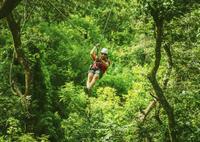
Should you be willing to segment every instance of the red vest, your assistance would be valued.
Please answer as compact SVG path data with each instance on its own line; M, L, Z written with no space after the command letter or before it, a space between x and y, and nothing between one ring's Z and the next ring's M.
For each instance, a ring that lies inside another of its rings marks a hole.
M92 54L92 58L94 62L91 67L93 69L99 69L103 72L101 73L105 73L106 69L107 71L108 66L104 63L102 61L98 60L96 54ZM109 64L111 63L107 60L107 61L104 62L108 62Z

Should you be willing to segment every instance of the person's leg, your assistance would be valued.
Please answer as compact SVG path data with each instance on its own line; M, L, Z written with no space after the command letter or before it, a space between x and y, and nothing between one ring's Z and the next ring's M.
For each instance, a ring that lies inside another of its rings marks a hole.
M89 71L88 73L88 77L86 85L87 88L90 89L90 84L93 78L94 74L92 71Z
M89 84L88 89L91 89L95 83L99 78L99 74L94 74L94 75L90 83Z

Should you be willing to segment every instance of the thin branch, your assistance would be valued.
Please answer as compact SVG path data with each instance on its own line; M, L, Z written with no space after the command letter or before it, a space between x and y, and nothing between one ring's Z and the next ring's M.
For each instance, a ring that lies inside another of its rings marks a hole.
M157 101L155 98L154 100L150 102L146 109L142 111L139 115L139 119L141 122L145 122L144 121L153 108L156 106Z
M12 72L14 59L15 55L15 51L13 47L13 55L12 60L10 64L9 76L9 80L11 91L14 95L17 95L16 91L15 93L14 85L14 81L12 79Z
M157 109L155 111L155 118L160 125L164 124L163 123L161 119L160 120L160 115L161 105L159 104Z
M155 99L158 100L158 96L157 98L154 94L153 96L153 93L150 92L149 94Z

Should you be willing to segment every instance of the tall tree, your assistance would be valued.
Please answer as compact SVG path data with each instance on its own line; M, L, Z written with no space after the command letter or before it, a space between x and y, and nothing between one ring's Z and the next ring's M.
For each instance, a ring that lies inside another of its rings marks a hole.
M151 71L148 75L148 78L154 90L159 102L162 106L166 113L168 117L169 133L171 142L177 142L178 140L176 134L176 124L175 120L174 111L172 107L169 103L165 95L164 89L166 89L166 85L169 79L168 79L170 75L172 66L172 59L169 47L165 46L167 47L164 48L166 52L169 59L169 69L167 73L167 77L164 81L164 88L161 87L157 78L157 74L160 66L161 60L161 55L162 57L161 51L163 46L163 42L164 30L165 22L167 22L171 21L174 17L178 17L189 11L192 4L196 3L198 1L187 2L189 1L171 0L139 0L139 2L143 11L149 16L149 14L152 18L154 22L155 26L155 42L156 40L155 49L155 58L154 65Z

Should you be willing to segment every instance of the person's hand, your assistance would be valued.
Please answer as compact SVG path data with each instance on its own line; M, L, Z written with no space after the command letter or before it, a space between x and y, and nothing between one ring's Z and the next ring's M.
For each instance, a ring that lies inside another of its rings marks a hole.
M100 44L98 42L95 46L96 48L100 47Z

